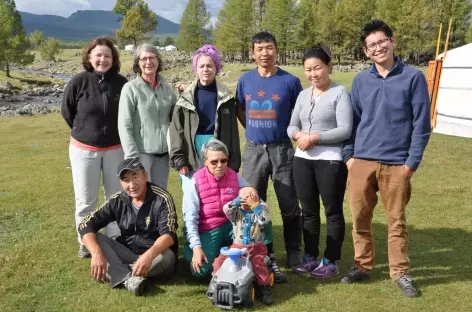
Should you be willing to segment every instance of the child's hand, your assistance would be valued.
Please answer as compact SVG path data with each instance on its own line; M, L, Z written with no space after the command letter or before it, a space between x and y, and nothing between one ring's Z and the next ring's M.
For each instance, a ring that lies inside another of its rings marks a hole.
M241 198L241 203L242 209L250 209L257 205L258 204L260 200L257 192L255 188L251 187L245 187L241 189L239 193L239 197Z
M252 191L248 194L244 200L244 203L250 207L252 207L258 204L260 200L258 195L256 192Z

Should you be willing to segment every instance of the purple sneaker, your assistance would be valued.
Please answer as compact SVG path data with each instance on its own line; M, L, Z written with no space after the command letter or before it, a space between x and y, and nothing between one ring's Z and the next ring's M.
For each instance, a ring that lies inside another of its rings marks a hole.
M305 254L303 258L303 262L299 265L295 267L292 269L294 273L299 274L306 274L312 271L316 268L317 268L319 264L317 260L313 257L307 254Z
M328 262L330 261L324 257L320 262L319 266L312 271L311 274L312 278L317 279L328 279L339 274L339 272L337 264L332 262Z

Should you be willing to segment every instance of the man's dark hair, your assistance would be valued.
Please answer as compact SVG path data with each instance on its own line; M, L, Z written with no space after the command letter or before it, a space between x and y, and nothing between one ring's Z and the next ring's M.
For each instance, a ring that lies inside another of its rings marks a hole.
M360 39L363 45L364 43L365 45L365 39L371 34L376 32L381 31L389 38L393 37L393 32L389 25L384 22L380 20L371 20L363 26L362 31L361 29Z
M254 47L256 43L266 43L273 42L276 49L277 49L277 44L276 39L274 35L266 31L263 31L256 34L252 37L252 50L254 50Z
M324 64L328 66L329 65L331 61L331 57L330 53L328 49L320 45L316 45L311 48L307 49L305 49L304 55L302 60L304 64L306 62L305 61L309 59L314 58L321 60Z

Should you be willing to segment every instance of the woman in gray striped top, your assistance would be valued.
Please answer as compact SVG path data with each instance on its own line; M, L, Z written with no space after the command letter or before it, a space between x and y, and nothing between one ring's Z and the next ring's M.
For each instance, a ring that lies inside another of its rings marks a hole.
M307 50L303 58L304 72L311 86L301 92L298 98L287 130L289 137L296 141L297 147L293 164L293 173L298 196L301 204L303 216L303 233L305 249L305 253L302 264L294 268L295 273L303 274L311 272L311 276L316 279L326 279L339 274L336 261L340 259L345 230L345 223L343 213L343 202L347 178L347 169L342 159L341 150L343 141L350 137L352 129L353 115L348 91L342 86L332 82L330 78L331 66L331 57L326 48L316 46ZM327 223L327 234L326 247L323 257L318 261L319 250L320 220L320 195L324 205Z

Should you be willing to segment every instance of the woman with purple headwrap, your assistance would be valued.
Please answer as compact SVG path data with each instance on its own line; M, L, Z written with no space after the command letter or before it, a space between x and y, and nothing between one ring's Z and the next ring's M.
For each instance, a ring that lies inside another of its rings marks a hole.
M221 71L220 52L212 45L206 44L196 51L193 57L193 69L199 77L185 89L177 102L169 129L169 141L170 164L172 168L178 170L183 180L190 179L192 174L204 165L199 155L203 144L213 138L220 140L228 147L229 155L229 167L238 172L241 162L239 135L236 114L236 101L234 96L227 87L216 79L216 75Z

